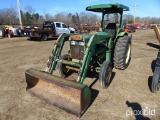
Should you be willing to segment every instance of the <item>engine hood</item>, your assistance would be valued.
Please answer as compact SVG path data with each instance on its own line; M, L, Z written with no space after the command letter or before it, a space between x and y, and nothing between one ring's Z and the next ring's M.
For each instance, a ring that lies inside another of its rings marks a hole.
M106 39L110 37L104 32L96 32L92 34L77 34L71 35L70 40L83 41L88 42L91 37L94 36L94 38L98 40L99 39Z
M75 31L75 29L71 27L69 27L70 32L71 31Z

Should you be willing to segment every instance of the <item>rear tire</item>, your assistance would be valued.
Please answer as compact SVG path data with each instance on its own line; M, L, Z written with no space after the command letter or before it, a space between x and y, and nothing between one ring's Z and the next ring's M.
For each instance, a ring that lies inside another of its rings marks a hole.
M154 72L151 86L151 90L153 93L157 93L159 91L160 85L160 67L158 66L156 66Z
M60 62L57 63L57 68L59 73L61 77L65 78L69 72L70 71L67 67L66 69L66 65ZM63 54L65 55L60 56L60 60L70 60L70 56L67 54Z
M101 67L99 74L99 78L100 84L103 89L106 89L109 85L111 81L112 69L112 63L108 61L104 61Z
M155 69L154 72L151 85L151 90L153 93L157 93L159 91L160 85L160 50L159 50L156 61Z
M114 52L114 66L116 69L120 69L123 70L127 68L130 62L131 58L131 40L126 34L124 37L120 37L117 41Z
M46 41L48 38L47 34L42 34L40 39L42 40L40 41Z

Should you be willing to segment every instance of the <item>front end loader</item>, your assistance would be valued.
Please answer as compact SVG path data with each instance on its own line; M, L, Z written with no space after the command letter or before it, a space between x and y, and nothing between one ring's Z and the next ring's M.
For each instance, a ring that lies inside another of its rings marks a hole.
M101 4L99 5L88 6L86 9L88 11L98 12L102 13L101 30L99 31L92 32L88 34L61 34L58 38L55 44L50 57L49 57L45 71L40 71L33 69L27 70L25 74L26 78L27 86L27 91L53 105L66 111L76 115L80 117L83 114L90 104L91 98L91 92L89 87L83 83L86 77L87 71L96 71L99 75L99 80L101 88L106 88L110 85L113 66L114 68L123 70L127 68L130 62L131 58L131 36L129 36L127 32L124 32L125 27L125 23L122 22L123 11L128 11L129 9L128 7L120 4ZM109 23L105 24L105 17L111 13L114 15L118 14L120 19L118 24L114 20ZM78 73L76 81L71 81L66 79L67 75L70 71L74 71ZM66 41L68 41L69 45L68 52L62 55L61 52ZM54 70L58 70L60 77L53 75Z

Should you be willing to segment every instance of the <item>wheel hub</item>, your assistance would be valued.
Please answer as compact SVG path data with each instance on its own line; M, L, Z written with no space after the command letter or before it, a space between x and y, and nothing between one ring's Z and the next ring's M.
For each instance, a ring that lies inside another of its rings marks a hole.
M125 63L127 64L129 61L131 50L131 45L129 44L127 48L126 58Z
M109 83L110 81L111 75L112 71L111 73L112 69L110 66L107 70L106 79L106 83Z

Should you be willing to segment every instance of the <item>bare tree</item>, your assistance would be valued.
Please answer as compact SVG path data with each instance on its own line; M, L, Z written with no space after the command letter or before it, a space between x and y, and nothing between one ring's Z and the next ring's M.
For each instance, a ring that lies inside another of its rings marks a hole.
M0 10L1 21L2 21L6 24L12 25L17 23L17 13L15 9L16 8L5 8Z
M55 22L56 21L63 22L67 24L68 24L68 19L69 21L68 17L68 13L62 12L57 13L54 17ZM70 18L72 17L70 16L69 16Z
M53 21L53 17L48 13L46 14L45 15L45 20L52 21Z
M95 24L95 23L100 21L100 18L95 14L88 12L80 12L79 17L80 15L80 21L82 24L86 24L91 25Z
M53 16L52 15L48 13L44 10L44 15L40 15L39 13L35 13L35 9L30 5L26 5L28 6L25 6L25 11L21 11L22 20L26 25L35 24L41 24L46 20L56 21L63 22L69 25L74 25L78 23L81 24L94 25L98 22L100 22L100 17L97 15L90 12L71 13L61 12L58 13ZM3 24L10 24L8 25L18 24L18 18L17 9L12 7L10 8L6 8L0 9L0 23ZM139 23L160 24L160 17L136 17L136 22ZM130 23L133 23L134 18L132 14L124 14L123 19L127 20L129 24ZM115 14L106 16L107 18L113 20L114 18L116 23L119 18L120 17Z
M26 7L25 5L25 11L31 14L31 15L34 14L35 10L31 5L27 5Z
M134 16L131 14L124 14L123 19L127 21L129 23L133 23L134 21Z

